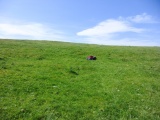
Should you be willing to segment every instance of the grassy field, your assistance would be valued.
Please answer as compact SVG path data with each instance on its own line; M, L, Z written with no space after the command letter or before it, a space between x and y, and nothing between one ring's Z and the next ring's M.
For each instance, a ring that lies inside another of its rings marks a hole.
M78 44L58 42L40 41L0 40L0 116L1 120L70 120L160 120L160 47L138 47L106 46L82 44ZM87 55L93 55L97 57L97 60L93 61L86 60Z

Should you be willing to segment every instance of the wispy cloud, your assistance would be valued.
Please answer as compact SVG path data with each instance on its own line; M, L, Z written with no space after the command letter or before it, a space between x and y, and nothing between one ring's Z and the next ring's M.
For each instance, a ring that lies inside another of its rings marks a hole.
M65 36L64 38L64 33L60 31L59 31L40 23L6 23L2 22L1 24L0 22L0 38L4 38L19 39L30 39L47 40L64 40Z
M146 14L148 13L144 13L140 15L132 16L131 16L126 19L132 22L139 23L152 23L156 22L151 15Z
M144 14L134 16L130 16L125 18L124 17L120 17L116 19L108 19L99 23L95 26L94 27L83 30L77 33L78 36L82 36L84 40L85 41L89 43L98 44L117 45L122 45L147 46L151 45L152 46L157 45L157 40L154 44L153 39L149 40L145 37L147 33L148 29L145 28L145 26L137 27L136 24L145 23L143 24L148 24L155 23L155 22L152 16L145 13L142 13Z
M100 23L94 27L87 29L77 33L77 35L82 36L105 36L112 33L123 32L134 32L139 33L143 31L143 29L139 28L132 27L128 22L119 20L110 19L105 21L104 21Z

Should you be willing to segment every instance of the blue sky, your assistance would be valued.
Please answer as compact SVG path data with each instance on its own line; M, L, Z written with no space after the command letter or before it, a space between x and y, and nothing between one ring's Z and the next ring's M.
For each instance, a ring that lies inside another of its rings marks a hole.
M160 46L160 0L0 0L0 38L24 39L39 40L46 40L59 41L81 43L108 45L147 46Z

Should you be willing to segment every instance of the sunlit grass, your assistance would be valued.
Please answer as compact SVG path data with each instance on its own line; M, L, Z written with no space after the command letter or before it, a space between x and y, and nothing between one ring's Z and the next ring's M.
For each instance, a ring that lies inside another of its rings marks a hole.
M76 120L78 119L83 120L118 120L116 119L125 120L131 119L150 120L156 120L160 119L160 73L160 47L121 47L80 44L76 44L59 42L35 41L24 41L4 40L0 40L0 109L0 115L2 120L13 119L44 119ZM93 61L86 60L87 55L93 55L97 57L97 60Z

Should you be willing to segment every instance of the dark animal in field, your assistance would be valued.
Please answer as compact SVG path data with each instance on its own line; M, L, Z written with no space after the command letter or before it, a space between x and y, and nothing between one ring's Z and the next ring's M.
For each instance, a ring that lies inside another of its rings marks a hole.
M89 56L88 55L87 60L95 60L98 59L94 56Z

